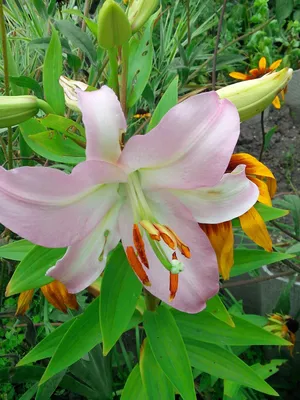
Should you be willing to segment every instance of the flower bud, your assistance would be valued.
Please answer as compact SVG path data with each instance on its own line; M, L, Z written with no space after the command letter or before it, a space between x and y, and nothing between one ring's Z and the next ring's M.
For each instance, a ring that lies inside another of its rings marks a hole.
M236 106L239 113L241 122L251 118L260 113L271 104L278 93L285 88L289 80L291 79L293 70L291 69L285 68L278 72L273 72L260 78L245 81L230 85L218 90L217 93L221 99L225 98L231 101Z
M158 0L132 0L130 3L128 13L128 18L131 25L131 28L133 33L140 29L148 20L153 13L156 8L158 4Z
M26 95L22 96L0 96L0 128L8 127L19 124L29 119L37 114L39 110L38 100L35 96Z
M80 112L80 110L78 104L78 99L77 90L79 89L83 91L86 91L89 87L88 85L82 82L69 79L69 78L62 76L59 78L59 82L62 87L64 91L65 101L66 105L72 110L79 112Z
M98 33L97 38L100 46L105 49L110 49L114 47L120 46L130 40L131 34L131 30L129 22L127 17L125 13L121 7L116 3L112 0L106 0L104 4L100 10L98 17Z

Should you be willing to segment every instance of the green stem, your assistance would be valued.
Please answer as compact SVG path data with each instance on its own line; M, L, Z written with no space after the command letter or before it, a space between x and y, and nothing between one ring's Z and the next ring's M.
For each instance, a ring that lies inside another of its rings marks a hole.
M148 291L144 288L145 301L147 310L152 311L154 312L156 309L158 305L158 301L160 301Z
M118 73L118 69L117 52L117 48L113 48L108 50L108 53L110 65L110 78L109 76L108 86L112 88L118 97L119 97L119 92Z
M129 45L127 41L122 47L122 69L120 87L120 101L123 112L126 118L127 112L127 108L126 104L127 98L127 82L128 70L129 50Z
M38 106L46 115L49 114L55 114L55 113L52 107L45 101L41 99L38 99L37 102Z
M9 96L9 72L8 68L7 45L7 39L5 25L5 21L3 9L3 0L0 0L0 26L1 38L2 48L3 62L4 78L5 92L6 96ZM13 161L12 138L12 130L10 126L8 129L8 169L12 169L13 167Z

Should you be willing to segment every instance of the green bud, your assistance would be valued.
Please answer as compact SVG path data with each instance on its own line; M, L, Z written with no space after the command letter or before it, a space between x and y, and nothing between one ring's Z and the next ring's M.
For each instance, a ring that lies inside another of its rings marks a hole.
M98 17L98 42L101 47L106 49L110 49L114 47L123 45L124 43L128 42L131 36L131 30L129 22L127 17L125 13L121 7L116 3L112 0L106 0L104 4L100 10Z
M158 4L158 0L132 0L129 4L128 17L131 27L133 33L139 30L148 20L153 13L156 8Z
M29 119L37 114L39 110L38 100L35 96L26 95L22 96L0 96L0 128L10 127L21 123Z
M216 91L220 98L225 98L229 100L236 106L239 113L241 122L251 118L260 113L271 104L278 93L285 88L289 80L291 79L293 70L291 69L285 68L277 72L273 72L257 79L248 80L227 86Z

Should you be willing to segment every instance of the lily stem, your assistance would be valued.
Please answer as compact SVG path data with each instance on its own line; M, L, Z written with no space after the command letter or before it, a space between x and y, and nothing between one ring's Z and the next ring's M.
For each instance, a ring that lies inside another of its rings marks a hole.
M118 57L116 48L108 49L108 53L110 65L110 75L108 83L108 86L112 88L118 97L119 97L119 93L118 74L118 62L117 57Z
M120 101L123 112L126 118L127 112L127 104L126 106L127 98L127 81L128 69L129 49L129 45L127 41L122 47L122 68L120 86Z
M9 96L9 71L8 67L7 46L7 38L6 34L5 21L3 7L3 0L0 0L0 26L1 36L2 48L3 64L4 78L5 92L6 96ZM13 164L12 135L12 128L8 126L8 138L7 142L8 152L8 169L12 169L13 168Z
M146 289L144 288L145 301L147 310L154 312L156 309L158 305L158 301L160 301L154 296Z
M226 7L227 0L223 0L223 5L221 13L219 20L218 28L217 33L215 44L214 52L213 57L212 76L212 90L215 90L216 82L216 64L218 52L218 47L219 45L222 28L223 21Z
M55 114L55 113L51 106L45 101L41 99L38 99L37 102L38 106L46 115L49 114Z

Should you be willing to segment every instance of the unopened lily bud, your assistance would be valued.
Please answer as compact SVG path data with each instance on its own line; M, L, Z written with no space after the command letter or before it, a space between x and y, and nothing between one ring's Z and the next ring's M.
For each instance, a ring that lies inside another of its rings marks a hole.
M82 82L69 79L69 78L62 76L61 76L59 80L59 82L62 87L64 91L65 101L66 105L72 110L79 112L80 112L80 110L78 104L78 97L77 90L79 89L83 91L86 91L89 87L88 85Z
M260 113L271 104L278 93L285 88L289 80L291 79L293 70L291 69L285 68L278 72L273 72L260 78L245 81L230 85L218 90L217 93L221 99L225 98L231 101L236 106L240 116L241 121L247 120Z
M22 96L0 96L0 128L8 127L19 124L29 119L37 114L39 110L38 100L35 96L26 95Z
M131 28L133 33L139 30L148 20L153 13L156 8L158 4L158 0L132 0L129 5L128 18L131 25Z
M114 47L120 46L129 41L131 35L131 31L130 24L126 15L122 8L115 1L111 0L106 0L104 4L100 10L98 17L98 33L97 38L100 46L105 49L110 49Z

